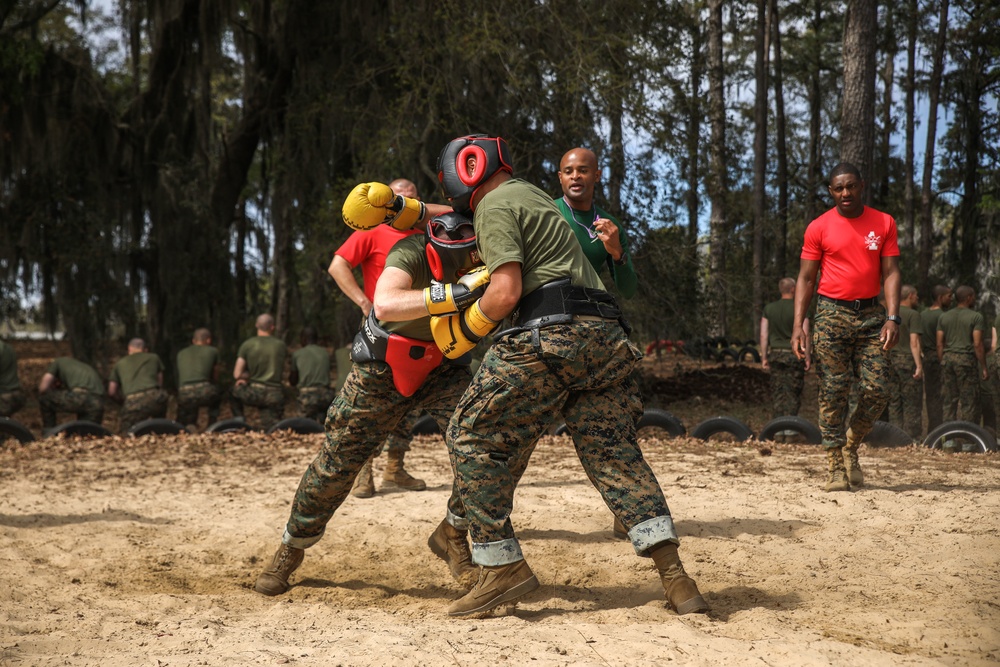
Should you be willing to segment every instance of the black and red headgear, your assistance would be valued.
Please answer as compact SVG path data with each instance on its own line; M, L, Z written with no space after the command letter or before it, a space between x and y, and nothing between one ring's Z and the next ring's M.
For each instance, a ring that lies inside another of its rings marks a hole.
M477 189L497 172L502 171L513 174L513 168L508 147L504 139L483 134L477 134L454 139L446 145L439 156L438 167L438 178L442 185L444 193L456 211L464 213L472 213L471 201ZM468 173L467 162L470 157L475 157L475 167L472 174Z
M425 249L427 260L433 276L438 282L452 282L482 262L476 244L476 237L472 221L464 215L454 212L449 212L432 218L427 224L425 230L426 245Z

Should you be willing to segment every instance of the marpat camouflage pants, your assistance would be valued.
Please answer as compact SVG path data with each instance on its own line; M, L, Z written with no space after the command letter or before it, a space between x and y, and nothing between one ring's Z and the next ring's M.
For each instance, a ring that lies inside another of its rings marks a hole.
M768 352L768 360L770 368L769 381L772 396L773 418L798 415L804 383L805 368L804 361L797 359L791 350L773 349Z
M502 337L488 350L467 392L461 399L446 432L450 455L469 519L474 563L491 566L508 564L524 559L509 520L516 486L538 439L559 416L565 419L586 474L615 516L627 527L636 553L646 556L650 548L677 538L665 498L636 441L636 422L643 410L637 385L630 375L641 354L629 341L618 322L609 321L580 321Z
M943 417L945 422L959 420L972 422L978 424L982 414L980 402L980 367L974 354L968 353L945 352L942 359L941 373L942 377Z
M300 387L298 391L297 404L301 415L315 420L320 423L324 423L329 408L335 396L334 390L328 387L322 386L312 386L310 387Z
M78 420L85 420L99 424L103 422L104 406L104 396L81 389L67 390L51 390L39 396L39 402L43 424L43 428L47 429L56 426L58 412L64 412L75 413Z
M250 382L243 384L233 385L232 396L239 406L238 410L241 415L244 404L257 408L259 420L258 427L265 431L282 419L284 413L285 399L283 387L267 385L255 382Z
M820 382L819 397L819 425L823 438L823 445L828 448L842 447L846 442L846 429L850 428L860 438L864 437L885 408L888 400L889 360L879 336L886 317L884 309L878 305L858 311L820 299L817 304L814 326L813 350ZM857 406L848 419L848 402L852 384L856 377L859 382L860 394Z
M916 441L921 440L922 428L922 394L923 384L921 380L912 378L917 369L910 350L908 346L904 351L891 350L890 363L891 368L889 405L891 422L901 428ZM902 347L902 342L896 347Z
M941 385L941 365L934 351L928 356L923 357L923 368L924 372L923 387L928 424L927 426L928 432L932 430L943 423L943 407Z
M0 417L9 417L26 405L26 395L22 389L19 388L9 392L0 393Z
M159 388L154 388L126 396L119 414L119 430L121 434L126 434L133 425L144 420L154 418L162 418L166 416L169 398L168 392Z
M186 425L197 425L199 409L203 407L207 408L208 425L218 422L222 397L222 391L219 386L207 381L183 385L178 388L177 401L177 422Z
M354 363L341 391L334 399L328 412L325 426L326 436L322 449L305 471L296 490L283 541L293 547L306 548L319 541L333 515L349 494L356 476L365 462L380 450L383 442L401 420L418 406L425 409L444 431L460 396L469 384L468 367L445 364L434 370L412 397L405 397L396 390L389 366L383 362ZM448 504L448 517L457 528L464 529L465 510L458 492L455 483Z

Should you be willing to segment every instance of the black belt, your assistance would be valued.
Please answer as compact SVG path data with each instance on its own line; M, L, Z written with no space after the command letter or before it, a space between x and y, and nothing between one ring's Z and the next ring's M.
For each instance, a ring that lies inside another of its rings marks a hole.
M566 278L550 282L523 297L514 311L509 317L512 327L495 334L495 339L518 332L537 329L559 324L567 324L584 317L618 322L629 335L631 328L623 316L613 296L602 290L572 285L570 279Z
M844 300L831 298L824 295L819 295L819 299L835 304L835 305L851 309L857 311L873 307L879 304L877 296L866 299Z

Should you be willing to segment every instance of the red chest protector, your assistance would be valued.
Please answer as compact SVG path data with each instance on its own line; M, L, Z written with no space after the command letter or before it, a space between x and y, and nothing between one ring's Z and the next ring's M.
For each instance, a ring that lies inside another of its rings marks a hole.
M375 361L386 362L392 370L394 385L401 395L408 397L413 395L422 385L430 373L442 363L444 356L434 342L419 341L386 331L377 322L372 309L355 338L351 350L351 360L357 363Z

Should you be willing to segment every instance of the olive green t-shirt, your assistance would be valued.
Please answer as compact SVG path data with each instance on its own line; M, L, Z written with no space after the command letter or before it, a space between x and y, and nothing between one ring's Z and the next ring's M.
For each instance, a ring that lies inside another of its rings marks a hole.
M255 336L244 341L238 351L238 357L246 361L250 381L272 386L281 386L285 360L287 355L287 348L284 342L272 336Z
M477 245L484 263L491 272L510 262L521 263L522 285L522 297L552 281L569 277L573 285L603 290L604 286L574 234L551 198L540 189L516 177L507 181L485 195L477 206L474 217Z
M219 362L219 352L217 348L210 345L190 345L180 351L177 355L178 385L180 386L204 382L211 382L213 378L213 370Z
M60 357L53 360L46 369L46 373L51 374L63 384L65 388L70 390L78 388L82 388L94 394L103 395L105 390L103 382L95 369L89 365L85 363L70 357Z
M159 387L158 376L164 369L162 362L156 354L148 352L139 352L122 357L114 366L109 380L119 384L122 392L125 396Z
M922 335L922 322L920 313L913 309L907 306L900 306L899 310L899 314L901 321L899 328L899 337L898 342L892 349L892 353L898 355L903 355L912 357L912 352L910 348L910 335L915 334Z
M12 347L0 340L0 393L5 393L14 391L20 388L20 383L17 371L16 355Z
M939 319L945 311L941 309L928 309L920 313L921 321L921 345L925 358L933 355L936 359L936 333Z
M794 318L794 299L780 299L765 305L762 315L768 320L768 345L770 349L781 350L791 350L790 338L792 333Z
M974 349L972 337L974 330L985 331L985 321L981 314L969 308L957 307L944 313L938 321L938 331L944 332L944 352L953 352L967 354L974 354Z
M424 237L418 235L404 238L395 244L387 256L385 266L400 269L412 277L411 289L423 289L429 287L433 279L430 269L426 259ZM434 340L430 328L430 316L408 321L396 322L386 322L380 321L380 325L388 331L410 338L421 341L429 342Z
M316 386L327 387L330 383L330 356L328 350L318 345L312 344L301 348L292 354L292 366L298 373L299 378L298 383L299 388Z

